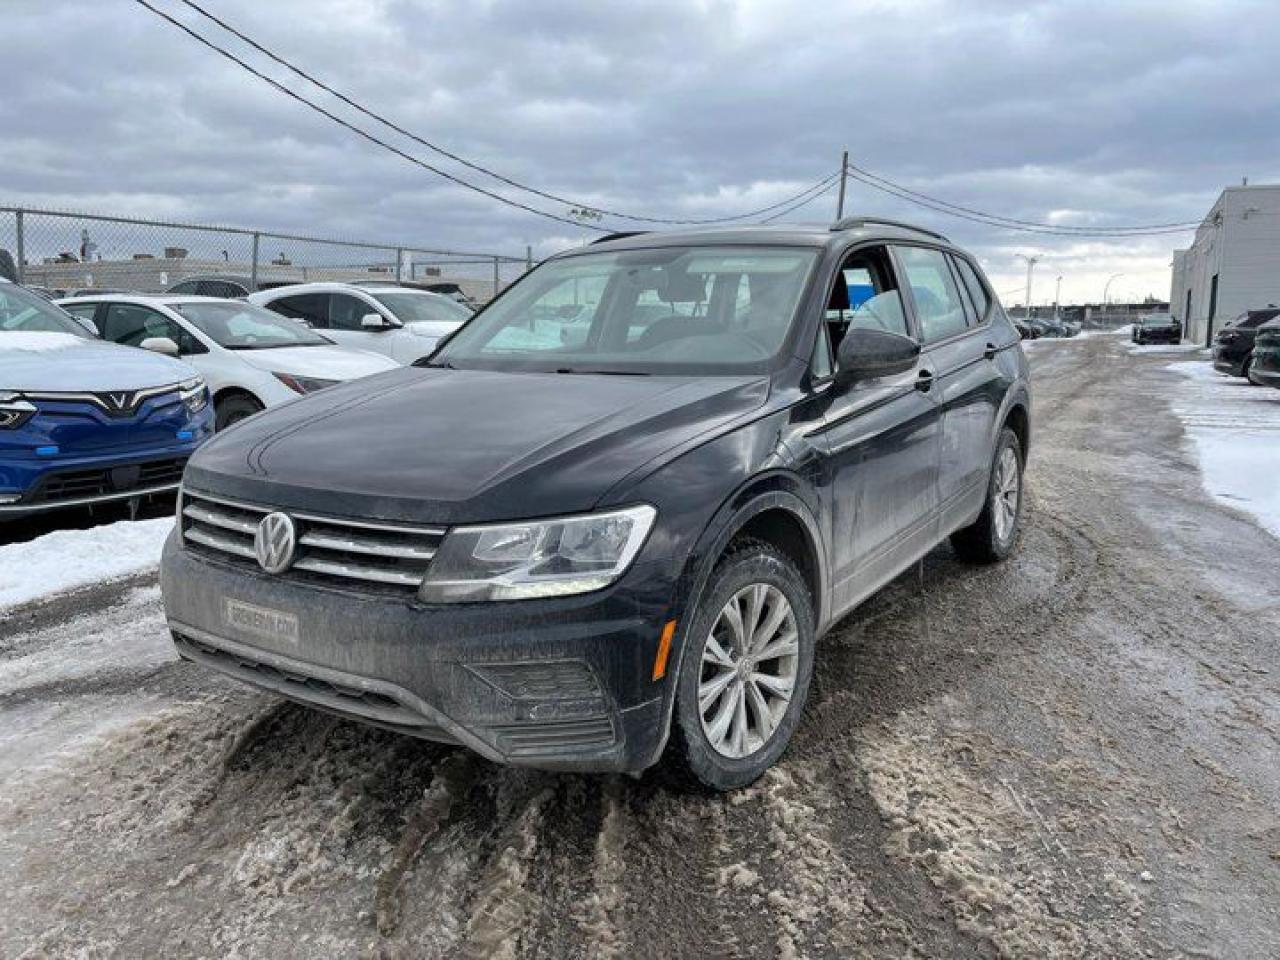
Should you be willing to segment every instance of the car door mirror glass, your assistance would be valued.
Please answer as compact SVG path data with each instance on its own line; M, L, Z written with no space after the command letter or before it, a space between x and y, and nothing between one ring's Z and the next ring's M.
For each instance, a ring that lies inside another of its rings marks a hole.
M851 328L840 342L837 352L838 369L837 378L842 381L851 382L902 373L912 368L920 355L920 345L914 340L903 335L875 329L861 328Z
M179 356L180 352L178 344L172 339L168 337L148 337L139 343L140 348L164 355L175 357Z

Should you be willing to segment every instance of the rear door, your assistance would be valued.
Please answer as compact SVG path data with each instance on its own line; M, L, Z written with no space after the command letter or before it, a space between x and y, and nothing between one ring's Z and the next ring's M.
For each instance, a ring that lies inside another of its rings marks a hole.
M997 361L999 348L990 325L996 302L972 264L941 249L920 245L895 245L894 253L915 313L922 343L922 359L934 375L933 392L941 410L940 460L937 480L941 535L972 521L981 509L985 497L992 457L995 420L1007 385Z

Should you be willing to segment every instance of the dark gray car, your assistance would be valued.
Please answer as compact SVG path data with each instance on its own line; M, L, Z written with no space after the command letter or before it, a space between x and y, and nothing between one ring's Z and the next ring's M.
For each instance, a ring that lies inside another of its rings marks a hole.
M986 563L1006 557L1017 542L1029 432L1029 385L1019 339L974 260L938 234L891 222L850 218L831 227L758 227L631 236L568 252L532 270L459 330L430 361L318 393L246 421L201 448L184 477L180 523L165 549L162 578L168 620L182 657L321 709L421 737L462 744L495 761L555 769L641 771L663 758L692 779L719 790L749 784L782 754L801 716L819 637L846 613L947 538L961 560Z

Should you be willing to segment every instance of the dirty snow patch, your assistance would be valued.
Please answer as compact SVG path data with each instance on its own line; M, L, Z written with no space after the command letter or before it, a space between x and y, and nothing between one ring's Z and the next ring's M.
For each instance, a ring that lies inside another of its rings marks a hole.
M162 544L175 523L170 517L143 521L122 521L85 530L56 531L26 542L0 546L0 609L55 595L71 589L141 572L158 566Z
M1204 489L1218 501L1252 515L1271 533L1280 538L1280 451L1280 391L1251 385L1243 379L1223 376L1201 361L1168 364L1167 368L1187 378L1172 396L1172 410L1181 420L1197 456Z

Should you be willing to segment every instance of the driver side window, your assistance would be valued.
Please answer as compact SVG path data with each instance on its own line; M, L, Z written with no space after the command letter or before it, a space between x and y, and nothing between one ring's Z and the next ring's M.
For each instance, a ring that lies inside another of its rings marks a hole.
M362 330L361 321L365 315L380 311L356 297L346 294L332 294L330 298L329 324L331 328L337 330L358 331Z
M815 369L836 355L840 343L849 330L855 328L874 329L906 336L911 335L899 290L885 248L861 249L849 255L836 276L826 310L824 327L817 346L819 354L815 359Z
M132 304L108 304L103 320L102 335L103 339L127 346L140 346L144 340L155 338L168 338L178 346L180 354L186 355L205 352L205 348L186 330L169 318L150 308Z

